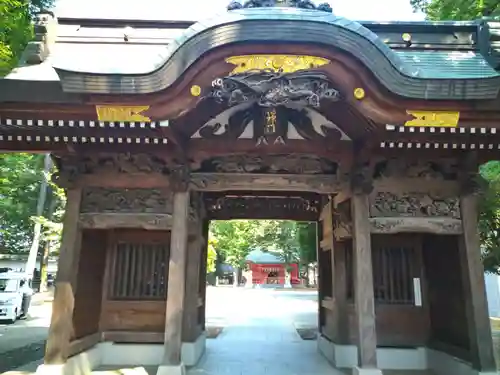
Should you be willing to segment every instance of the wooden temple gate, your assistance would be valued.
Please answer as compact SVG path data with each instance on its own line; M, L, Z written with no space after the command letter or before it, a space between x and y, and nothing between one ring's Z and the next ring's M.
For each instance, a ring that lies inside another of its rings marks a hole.
M0 151L51 152L59 171L53 180L67 191L67 204L51 323L44 362L37 372L86 373L102 365L159 365L158 374L182 373L184 366L195 365L205 350L205 285L208 221L235 218L318 220L319 298L319 350L334 366L365 375L380 374L383 369L434 370L438 375L492 373L495 368L477 229L478 164L498 158L500 109L497 52L489 44L490 22L427 24L362 24L334 16L328 4L316 7L309 2L254 0L243 5L232 2L227 13L191 27L189 22L58 18L48 12L40 15L35 26L36 40L27 47L21 66L0 82ZM83 66L81 57L90 51L101 65ZM125 64L142 52L146 64L136 68ZM442 70L430 57L441 57ZM169 38L173 34L180 35L174 43Z

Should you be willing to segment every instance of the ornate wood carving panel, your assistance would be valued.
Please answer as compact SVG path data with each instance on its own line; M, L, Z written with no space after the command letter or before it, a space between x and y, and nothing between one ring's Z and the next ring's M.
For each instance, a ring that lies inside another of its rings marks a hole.
M172 214L172 208L171 193L157 189L121 189L99 188L85 188L83 192L81 211L83 213L151 213Z
M334 193L341 189L342 183L333 175L291 175L247 174L225 173L193 173L191 176L191 188L195 190L206 191L240 190L277 191L306 191L318 193Z
M424 218L418 217L379 217L370 219L371 233L380 234L413 233L422 233L445 234L460 234L463 232L461 220L450 218L436 218L428 217Z
M283 174L335 174L338 168L337 164L328 160L310 155L267 155L257 156L231 155L233 156L211 158L203 162L195 171L199 172L232 173L260 173Z
M459 201L457 197L444 197L426 193L414 192L405 192L397 193L378 191L371 195L370 200L370 217L435 217L460 219Z

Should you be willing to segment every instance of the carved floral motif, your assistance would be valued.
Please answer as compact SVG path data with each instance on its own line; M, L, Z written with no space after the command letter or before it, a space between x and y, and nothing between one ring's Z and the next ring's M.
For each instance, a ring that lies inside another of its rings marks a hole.
M388 192L378 192L372 197L370 207L370 213L372 217L439 217L460 218L459 202L458 198L447 198L435 196L424 193L401 193L397 194Z

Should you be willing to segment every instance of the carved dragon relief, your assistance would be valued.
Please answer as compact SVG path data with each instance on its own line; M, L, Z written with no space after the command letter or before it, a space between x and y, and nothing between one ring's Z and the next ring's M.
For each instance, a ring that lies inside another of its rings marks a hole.
M281 106L302 106L319 107L321 100L336 101L340 99L340 94L333 86L325 74L305 70L289 73L276 72L271 69L238 73L214 80L212 84L213 88L209 96L220 102L225 102L230 106L246 103L256 103L260 106L269 108Z

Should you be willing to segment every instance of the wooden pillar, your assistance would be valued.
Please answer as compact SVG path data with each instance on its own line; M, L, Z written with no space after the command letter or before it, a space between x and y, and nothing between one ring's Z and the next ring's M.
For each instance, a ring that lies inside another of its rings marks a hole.
M190 195L186 184L181 184L176 185L173 195L173 221L171 237L169 268L167 291L164 349L164 354L162 365L169 366L181 366L182 331L183 323L183 313L185 301L186 269L187 253L187 247ZM181 180L186 182L186 177ZM161 373L160 368L158 373Z
M202 306L199 310L199 323L203 331L205 330L206 326L206 292L207 286L206 282L207 278L207 267L208 247L209 231L210 221L205 218L202 222L202 227L201 260L199 284L199 294L202 302Z
M198 320L198 310L199 288L202 245L202 221L197 217L189 222L189 230L187 250L186 276L184 310L183 329L183 342L195 342L201 332Z
M376 350L377 346L376 327L374 303L374 293L370 227L369 220L369 201L368 196L373 189L372 173L371 169L367 167L367 163L360 163L359 158L354 166L351 178L351 186L352 192L351 205L354 266L354 289L357 334L358 332L358 352L359 366L356 370L358 374L367 373L373 374L377 366Z
M342 344L348 344L349 336L349 323L347 307L347 286L346 263L345 244L338 244L335 248L335 267L333 276L335 279L334 291L335 295L336 306L338 317L338 328L337 343Z
M73 321L74 299L81 242L81 232L78 225L82 192L80 188L71 188L67 190L67 204L63 224L63 228L58 265L58 269L53 302L51 321L46 346L44 361L44 365L60 365L65 363L68 357L69 346L73 331Z
M463 229L463 233L460 243L460 252L461 266L464 285L465 298L472 364L475 369L481 372L496 372L496 368L490 323L484 279L484 269L481 259L480 240L478 230L478 205L477 189L475 182L477 167L474 162L473 155L469 155L463 170L471 173L465 177L460 198L460 209Z

